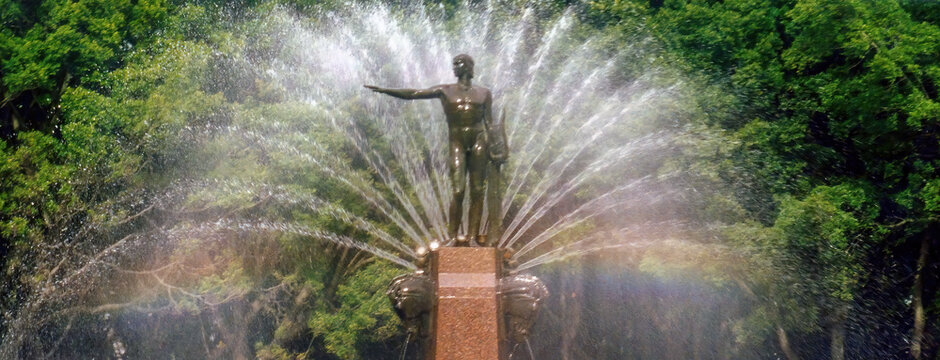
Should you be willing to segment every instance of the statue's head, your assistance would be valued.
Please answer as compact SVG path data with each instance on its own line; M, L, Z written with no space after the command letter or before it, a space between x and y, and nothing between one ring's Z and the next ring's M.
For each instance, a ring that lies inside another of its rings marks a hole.
M475 73L473 73L474 61L472 57L466 54L461 54L453 57L453 65L454 75L458 77L458 78L466 74L471 79Z

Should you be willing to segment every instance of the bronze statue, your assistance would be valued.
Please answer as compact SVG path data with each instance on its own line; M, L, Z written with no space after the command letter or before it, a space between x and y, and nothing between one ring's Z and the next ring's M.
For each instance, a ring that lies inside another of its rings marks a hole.
M507 340L517 344L525 342L537 317L541 303L548 297L549 293L547 288L541 280L534 276L525 274L517 274L504 277L499 280L499 291L505 318L507 333Z
M430 329L430 317L434 301L434 284L430 277L422 272L401 275L393 279L386 293L392 304L394 310L413 339L428 338Z
M443 107L449 130L449 157L448 162L453 196L449 211L448 235L455 241L457 246L469 246L469 239L474 239L482 246L488 245L485 235L479 234L488 164L492 166L498 174L499 165L506 161L508 149L502 124L494 122L492 93L486 88L472 85L474 61L469 55L461 54L453 58L453 70L458 79L457 83L439 85L424 89L390 89L369 85L364 86L373 91L408 100L423 99L439 99ZM461 225L462 205L466 189L467 176L469 179L470 195L469 218L466 237L458 236L458 231ZM494 205L498 200L490 204L489 211L494 211ZM492 190L491 196L496 196L497 192Z

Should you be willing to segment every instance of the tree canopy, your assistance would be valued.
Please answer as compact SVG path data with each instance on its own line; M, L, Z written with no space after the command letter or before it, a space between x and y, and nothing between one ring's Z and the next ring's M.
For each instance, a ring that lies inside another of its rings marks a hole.
M408 234L384 214L381 199L421 196L384 186L383 177L407 178L408 174L375 172L371 157L332 129L337 118L348 118L380 156L394 149L355 101L327 107L289 97L290 88L253 69L262 62L270 73L301 56L283 45L275 17L291 15L311 27L328 26L348 8L336 1L0 0L0 261L1 357L150 357L157 353L184 358L377 359L399 352L405 337L383 294L388 281L403 270L393 258L374 255ZM671 213L694 225L684 242L664 242L644 250L615 250L544 266L537 270L556 289L546 306L554 309L539 325L544 358L828 358L940 358L940 98L940 4L915 0L616 0L526 2L495 1L493 14L514 20L536 16L523 35L536 43L551 35L545 25L567 12L575 15L578 34L595 34L607 49L649 46L649 56L619 70L627 80L655 65L657 80L679 88L672 120L690 130L663 164L643 165L695 192ZM488 6L482 2L418 2L430 14L440 14L443 30L458 20L455 14ZM571 244L599 224L587 221L561 234L555 244ZM583 320L594 311L611 315L594 323ZM314 75L293 81L328 81ZM616 184L619 174L606 174Z

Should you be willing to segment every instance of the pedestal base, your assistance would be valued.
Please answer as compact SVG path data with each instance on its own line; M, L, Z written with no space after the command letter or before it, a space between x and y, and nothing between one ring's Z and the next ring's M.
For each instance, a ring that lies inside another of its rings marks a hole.
M432 257L432 276L435 281L437 299L434 316L434 333L430 348L430 359L439 360L499 360L501 356L501 320L497 289L500 266L496 250L492 248L447 247L438 249Z

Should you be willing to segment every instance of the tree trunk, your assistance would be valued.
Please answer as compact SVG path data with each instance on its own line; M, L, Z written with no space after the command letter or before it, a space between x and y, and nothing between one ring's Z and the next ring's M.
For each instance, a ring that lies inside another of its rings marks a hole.
M577 340L579 328L581 321L581 310L579 297L583 297L583 272L579 272L577 276L569 276L564 279L562 285L561 301L564 323L568 325L562 330L562 337L560 346L561 354L563 360L579 359L577 344Z
M831 342L830 344L831 360L844 360L845 357L844 352L844 346L846 329L845 326L845 317L840 316L840 319L832 322L830 329Z
M788 360L799 360L798 354L791 348L787 333L784 328L778 325L776 330L779 344L784 354Z
M928 231L922 235L920 249L914 281L913 292L913 300L912 304L914 316L913 327L913 334L911 342L911 354L914 359L918 360L922 359L922 352L925 326L926 320L923 303L924 271L927 264L929 249L929 240Z
M788 336L785 329L779 324L775 326L779 345L782 351L788 360L799 360L798 354L791 347ZM735 280L739 286L749 298L759 302L759 298L745 282L739 278L735 278Z

